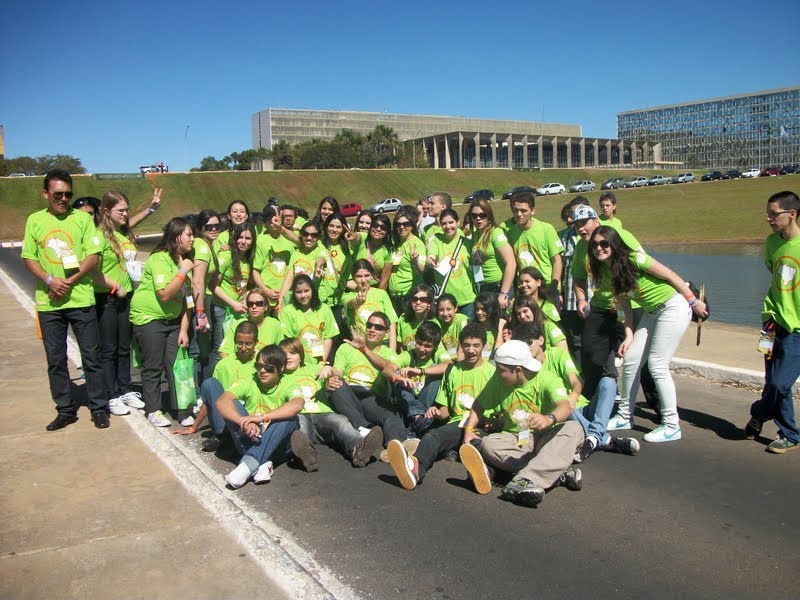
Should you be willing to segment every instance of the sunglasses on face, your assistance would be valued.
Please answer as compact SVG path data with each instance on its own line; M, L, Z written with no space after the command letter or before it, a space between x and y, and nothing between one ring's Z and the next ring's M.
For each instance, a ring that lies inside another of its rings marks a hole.
M218 223L209 223L203 226L203 231L214 231L214 230L218 231L220 228L220 224Z
M370 225L371 229L380 229L386 231L388 231L388 226L382 223L374 223Z
M271 364L255 362L255 367L257 372L263 370L269 374L273 374L277 372L277 367Z
M415 296L411 298L412 303L413 302L426 302L430 304L431 300L428 296Z
M406 228L411 227L411 222L409 221L405 221L401 222L396 222L395 224L395 228Z
M259 301L247 301L246 303L247 307L263 307L267 304L266 303L263 299Z
M610 242L606 240L599 240L595 241L591 241L590 245L592 249L606 249L610 248Z
M482 212L474 212L470 213L472 218L475 219L481 220L486 218L486 214Z
M71 200L74 195L72 191L63 192L58 191L52 193L52 197L56 200L60 200L64 199ZM79 208L89 203L84 200L77 204L75 208Z
M385 331L389 328L381 323L369 322L366 325L366 330L373 329L380 331Z
M320 236L319 232L315 232L305 231L300 235L304 237L319 238Z

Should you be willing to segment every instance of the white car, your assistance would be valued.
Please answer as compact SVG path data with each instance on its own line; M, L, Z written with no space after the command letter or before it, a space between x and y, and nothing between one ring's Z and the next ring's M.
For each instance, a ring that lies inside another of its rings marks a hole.
M381 213L391 211L395 211L399 209L402 205L402 201L397 198L386 198L373 206L371 210L377 213Z
M760 170L756 168L750 168L743 172L741 176L743 178L758 178L760 175Z
M539 195L547 195L560 194L564 193L566 189L564 185L556 182L548 183L537 189L536 192Z
M585 180L576 183L570 186L569 191L572 192L582 192L595 191L596 187L595 183L589 180Z

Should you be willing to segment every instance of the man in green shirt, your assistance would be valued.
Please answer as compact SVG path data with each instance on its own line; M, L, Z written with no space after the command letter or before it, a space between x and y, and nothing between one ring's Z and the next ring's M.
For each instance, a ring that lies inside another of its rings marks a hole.
M529 266L533 266L539 269L545 279L552 287L557 296L563 271L562 255L564 249L558 234L552 225L534 218L535 212L535 195L529 192L525 192L513 196L511 200L512 214L515 220L515 225L508 230L507 237L513 247L518 271Z
M433 405L428 408L424 415L426 419L440 421L439 425L424 434L415 452L411 453L397 440L392 440L388 447L388 460L403 488L411 491L420 483L434 462L458 447L463 435L463 427L475 399L495 372L495 367L483 359L482 353L487 337L485 328L471 322L462 330L459 342L463 360L445 365L445 373Z
M769 198L766 209L767 220L773 232L765 242L765 262L772 275L771 286L765 299L762 314L764 325L758 348L765 354L765 383L761 398L751 406L751 417L744 429L745 437L751 439L760 434L763 422L772 419L778 427L778 437L767 446L767 451L778 454L797 449L800 444L800 431L795 420L792 389L800 374L800 226L797 219L800 214L800 200L794 192L786 191L774 194Z
M444 192L435 192L430 197L428 215L434 219L434 221L426 225L423 230L421 237L427 246L435 234L443 232L439 220L442 212L446 209L452 208L452 199L450 195Z
M71 326L81 352L82 367L86 377L88 404L96 428L105 428L109 426L107 393L100 361L99 333L96 315L94 310L95 300L90 271L97 266L104 242L89 213L71 208L72 177L65 171L58 169L47 173L44 179L43 197L47 203L47 208L34 213L27 219L21 256L25 267L38 279L35 300L48 367L50 390L58 412L56 418L45 427L49 431L61 429L77 421L78 402L72 397L67 358L67 329Z
M571 465L576 452L585 439L580 423L569 420L572 408L566 389L558 377L549 371L542 371L542 364L532 357L529 347L523 341L513 340L500 345L495 355L496 371L474 403L464 428L463 446L459 452L478 493L488 493L491 483L484 461L495 468L515 474L514 478L502 489L501 498L521 505L535 507L543 500L546 490L561 482L561 477ZM485 410L498 408L502 413L504 418L503 431L479 438L476 427Z

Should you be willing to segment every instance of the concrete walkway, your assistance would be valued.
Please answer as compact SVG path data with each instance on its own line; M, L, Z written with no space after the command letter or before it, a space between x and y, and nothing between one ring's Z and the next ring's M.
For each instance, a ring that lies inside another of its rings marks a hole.
M93 426L87 408L81 408L78 422L58 432L46 432L45 425L56 415L49 391L42 343L35 337L34 322L4 285L0 285L0 338L3 350L0 365L0 452L4 458L0 470L0 506L4 515L0 527L0 598L243 598L247 597L284 598L284 593L267 576L262 567L180 483L173 472L167 468L119 417L113 417L110 429L98 430ZM80 382L79 375L73 368L73 376Z

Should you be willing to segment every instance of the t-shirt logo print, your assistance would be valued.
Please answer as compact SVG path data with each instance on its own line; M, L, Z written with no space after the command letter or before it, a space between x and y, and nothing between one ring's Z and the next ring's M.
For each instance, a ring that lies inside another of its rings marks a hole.
M790 266L784 263L780 265L777 271L777 274L780 281L780 285L781 289L784 289L792 287L791 285L794 280L797 273L797 269Z

